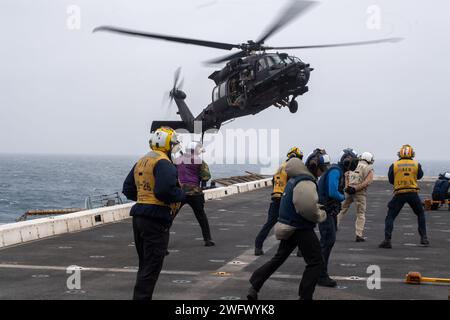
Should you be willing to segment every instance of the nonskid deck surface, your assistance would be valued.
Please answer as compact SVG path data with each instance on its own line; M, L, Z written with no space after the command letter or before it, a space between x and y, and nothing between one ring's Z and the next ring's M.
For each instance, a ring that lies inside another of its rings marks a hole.
M393 249L379 249L378 244L383 238L384 220L386 213L386 206L392 195L391 186L386 182L377 181L370 187L366 220L366 243L354 243L354 229L355 207L351 209L343 222L337 235L337 241L331 257L329 271L338 281L338 288L316 288L315 299L448 299L449 286L437 285L408 285L403 283L404 275L410 271L417 271L428 277L450 277L450 213L447 208L426 213L428 231L431 247L420 247L417 231L417 219L407 205L395 221L393 240ZM206 209L216 247L204 247L199 226L190 208L185 207L176 219L172 228L169 248L170 254L166 259L154 295L154 299L244 299L249 285L248 279L253 271L274 255L278 242L271 233L264 246L265 255L260 257L253 256L255 236L266 219L270 198L269 188L254 191L206 202ZM102 226L89 230L57 236L52 238L0 250L0 299L131 299L137 264L137 255L133 244L131 218L120 222ZM297 299L298 284L305 265L304 261L293 254L284 264L266 283L260 293L260 299ZM89 268L81 271L81 289L68 290L66 268L73 265ZM381 273L381 289L369 290L367 286L367 268L371 265L379 266ZM421 194L424 199L428 195L433 183L421 183Z

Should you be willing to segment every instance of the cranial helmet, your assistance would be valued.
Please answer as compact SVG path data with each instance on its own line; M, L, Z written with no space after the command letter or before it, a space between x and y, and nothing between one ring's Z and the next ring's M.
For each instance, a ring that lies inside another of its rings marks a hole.
M303 152L297 147L295 146L290 148L287 154L287 158L289 159L293 157L296 157L302 160L303 158Z
M354 149L350 148L346 148L341 152L340 157L339 164L344 170L345 171L351 171L355 170L358 164L359 159L358 158L357 153Z
M360 155L359 159L362 160L366 161L367 163L372 164L374 163L374 157L372 153L368 152L364 152Z
M398 153L398 157L401 159L411 159L415 157L415 153L413 147L408 144L404 144L400 149Z
M175 145L180 144L177 136L175 130L169 127L161 127L156 130L152 135L149 142L152 150L166 152L166 153L170 152Z
M193 141L192 141L187 145L186 150L188 152L192 152L197 155L201 155L200 154L205 152L205 150L201 142Z
M309 171L315 175L316 175L317 171L317 169L319 169L323 172L325 171L330 164L331 160L329 155L328 155L324 149L320 149L318 148L313 151L313 152L309 154L305 162L305 164Z
M445 179L450 180L450 172L445 172L443 173L442 173L438 176L441 178Z

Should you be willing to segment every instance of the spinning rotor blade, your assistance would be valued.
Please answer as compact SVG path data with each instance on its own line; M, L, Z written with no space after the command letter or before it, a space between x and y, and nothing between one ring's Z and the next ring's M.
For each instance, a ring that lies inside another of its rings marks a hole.
M245 57L247 54L243 51L238 51L238 52L228 55L220 57L215 59L209 60L204 63L208 64L216 64L224 62L232 59L237 58Z
M317 3L313 1L303 1L291 0L290 3L284 9L273 23L265 32L255 43L264 43L264 41L284 27L293 20L301 14L303 14L313 7Z
M202 40L188 38L176 37L167 35L157 34L128 29L115 27L111 26L101 26L94 29L93 32L104 31L122 34L125 35L136 36L163 40L201 46L214 48L226 50L230 50L234 48L240 48L241 45Z
M169 93L169 107L170 105L174 99L174 96L178 90L182 91L181 90L184 83L184 78L180 80L181 68L182 67L178 67L175 72L174 75L174 79L173 86Z
M296 46L292 46L270 47L263 47L268 50L281 49L310 49L319 48L340 47L352 46L365 45L383 43L389 43L387 42L394 43L399 42L403 40L403 38L383 38L385 39L372 40L368 41L352 42L342 43L330 44L318 45Z
M181 67L178 67L175 72L174 74L174 78L173 87L175 90L177 87L178 81L180 77L181 69Z

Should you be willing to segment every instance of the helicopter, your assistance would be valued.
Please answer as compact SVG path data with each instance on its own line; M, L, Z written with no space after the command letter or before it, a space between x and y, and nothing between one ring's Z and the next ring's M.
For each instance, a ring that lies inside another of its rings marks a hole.
M309 89L307 85L313 68L298 57L282 52L267 52L271 50L284 50L322 48L364 45L401 41L403 38L388 38L366 41L316 45L282 46L275 47L265 45L265 41L292 21L313 7L318 2L312 1L302 1L290 0L288 4L274 21L256 41L250 40L244 43L236 44L210 41L152 33L111 26L102 26L95 28L93 32L103 31L117 33L123 35L150 38L225 50L240 49L236 52L207 62L211 64L227 63L222 69L214 71L208 78L214 81L215 85L212 91L211 102L200 114L194 117L185 101L186 93L182 91L179 79L179 70L176 71L173 87L169 93L170 99L175 101L181 121L152 121L151 132L162 126L168 126L175 130L183 129L191 133L204 133L209 130L219 130L222 125L237 118L249 115L254 115L271 106L280 108L287 107L291 113L296 113L298 109L297 97L306 93ZM197 124L201 125L199 130Z

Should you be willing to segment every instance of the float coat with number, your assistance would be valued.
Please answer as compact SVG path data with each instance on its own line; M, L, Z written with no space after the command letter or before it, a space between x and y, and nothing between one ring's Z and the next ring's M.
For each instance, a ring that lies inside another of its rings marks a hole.
M172 219L171 211L176 205L184 200L184 193L179 186L177 172L176 168L165 153L158 151L151 151L138 161L132 169L125 180L122 193L130 200L136 201L136 204L130 209L130 216L140 216L165 220L171 223Z
M388 174L390 183L394 185L394 193L397 194L413 192L418 192L419 190L417 180L422 178L423 172L421 166L417 161L409 159L400 159L392 164L389 169L389 173Z
M271 195L273 200L274 199L281 199L288 180L288 177L285 169L286 167L287 161L286 161L282 163L282 164L279 168L275 174L273 178L273 190Z

